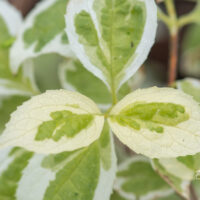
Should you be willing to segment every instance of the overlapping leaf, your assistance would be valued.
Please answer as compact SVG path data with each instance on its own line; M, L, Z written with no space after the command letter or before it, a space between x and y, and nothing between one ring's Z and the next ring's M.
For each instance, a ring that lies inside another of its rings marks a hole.
M77 0L71 0L68 5L66 20L67 27L66 31L73 51L86 68L103 81L104 81L111 90L116 90L133 75L145 60L154 41L156 29L156 7L153 0L146 0L142 1L134 0L102 0L104 1L94 0L85 1Z

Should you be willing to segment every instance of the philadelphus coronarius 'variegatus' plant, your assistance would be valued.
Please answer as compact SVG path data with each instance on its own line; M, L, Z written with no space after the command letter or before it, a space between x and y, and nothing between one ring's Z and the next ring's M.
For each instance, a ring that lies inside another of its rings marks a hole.
M173 195L174 192L153 169L157 170L161 176L169 176L170 185L185 198L189 197L186 189L200 167L197 163L192 169L186 165L188 155L196 161L199 157L200 147L200 108L198 99L192 91L200 89L190 79L177 83L177 89L153 87L132 92L131 85L133 81L133 76L146 59L155 39L157 24L157 9L154 0L44 0L36 6L19 28L15 25L22 22L18 12L5 1L0 1L0 111L7 117L0 126L0 147L1 151L0 160L0 199L36 200L109 200L111 194L116 172L116 158L113 141L113 133L124 144L137 153L153 159L151 163L143 156L132 159L120 166L114 187L116 198L123 198L134 199L139 196L148 199ZM50 53L56 53L64 57L63 62L59 64L59 79L63 88L56 90L48 90L40 95L40 88L36 86L33 74L34 58ZM155 183L155 187L148 187L141 191L137 190L129 191L126 186L132 184L133 188L138 184L129 179L137 174L133 170L141 168L147 173L144 181L151 185L150 180ZM187 172L183 178L178 172L176 166L182 166L181 172ZM174 168L170 168L170 163L176 163ZM81 82L84 76L86 82Z

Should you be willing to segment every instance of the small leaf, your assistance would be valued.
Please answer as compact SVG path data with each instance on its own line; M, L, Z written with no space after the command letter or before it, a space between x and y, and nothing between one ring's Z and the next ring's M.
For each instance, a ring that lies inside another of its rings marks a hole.
M163 179L153 170L149 161L149 160L144 157L140 156L133 156L135 157L131 158L120 164L118 171L116 180L114 186L114 191L117 191L118 195L114 194L119 197L118 198L119 200L123 199L128 200L143 199L154 199L163 197L168 196L168 195L173 193L173 191ZM113 200L115 200L114 198L113 196Z
M0 147L13 145L23 147L29 150L40 153L58 153L64 151L71 151L88 145L99 138L101 131L103 127L104 119L94 102L82 95L78 93L61 90L52 90L40 95L33 97L17 109L11 116L11 118L0 138Z
M65 57L69 57L74 56L69 47L68 40L65 30L64 32L65 26L64 16L68 0L50 0L48 1L43 1L36 6L31 12L23 24L18 37L11 50L11 55L10 59L12 72L16 73L18 70L22 63L28 59L36 57L43 54L52 53L57 53Z
M115 106L111 111L109 119L109 123L113 131L121 141L137 153L141 153L151 158L177 157L179 156L192 155L200 151L200 137L199 133L200 129L200 108L197 102L192 99L192 97L180 91L170 88L161 88L153 87L153 88L138 90L128 95Z
M133 75L142 64L146 58L154 41L157 23L156 21L157 15L155 4L153 0L146 0L142 1L136 0L128 1L130 0L115 0L109 1L105 0L101 1L97 0L82 1L78 0L70 0L68 6L66 18L67 29L66 30L72 49L76 55L86 68L103 81L108 87L116 90Z

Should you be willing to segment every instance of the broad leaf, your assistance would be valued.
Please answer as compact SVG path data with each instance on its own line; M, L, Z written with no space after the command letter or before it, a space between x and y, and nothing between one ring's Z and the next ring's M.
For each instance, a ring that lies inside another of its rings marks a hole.
M11 113L15 111L17 107L17 106L21 105L24 101L28 100L28 97L22 96L1 96L0 99L0 136L1 134L5 128L5 124L9 121Z
M86 1L76 0L70 0L68 6L66 18L67 29L66 30L72 49L86 68L103 81L104 81L111 90L116 90L133 75L145 60L154 41L156 30L156 17L157 13L155 4L153 0L146 0L142 1L136 0L90 0Z
M173 191L163 179L153 170L149 161L149 160L144 157L140 156L134 156L134 157L127 160L124 163L120 164L118 171L116 180L114 186L114 190L118 192L114 194L113 195L113 200L115 200L114 196L118 197L116 199L122 200L126 199L130 200L143 199L154 199L163 197L168 196L168 195L173 193Z
M21 17L18 11L8 3L5 1L0 1L0 56L0 95L17 94L24 94L29 95L34 94L38 91L35 85L33 80L31 68L32 68L31 63L26 63L26 70L22 69L18 74L14 76L11 72L9 66L9 50L14 40L14 38L17 33L19 26L21 23Z
M11 56L10 58L12 71L17 72L21 64L26 60L37 56L42 54L53 53L57 53L65 57L73 56L70 47L69 49L68 39L66 34L64 30L65 26L64 17L68 0L45 0L40 3L33 9L24 22L18 37L11 50Z
M128 95L115 106L110 113L109 122L113 131L121 141L137 153L140 153L152 158L177 157L179 156L192 155L200 151L200 108L197 102L190 96L180 91L170 88L160 88L154 87L152 88L138 90Z
M64 151L72 151L72 150L87 146L97 139L99 138L102 128L103 128L104 118L101 114L95 103L86 97L78 93L61 90L53 90L34 97L30 100L26 102L13 113L9 122L6 126L5 130L0 138L0 147L13 145L23 147L34 152L45 153L58 153Z
M45 156L43 155L30 153L18 148L12 150L8 149L1 151L0 158L0 199L4 197L4 199L29 200L55 200L59 199L82 200L109 200L116 171L116 159L114 149L112 136L110 135L108 126L105 126L100 138L88 147L78 150L70 152L63 152L59 154ZM6 180L13 184L5 184L5 177L7 178ZM22 161L22 155L24 156Z
M154 168L167 183L180 195L186 199L189 199L190 193L189 195L189 191L190 181L184 179L179 176L181 172L184 173L187 171L184 171L181 165L177 165L177 163L173 162L170 163L170 159L169 162L167 165L167 169L166 167L166 163L161 163L160 160L156 159L155 158L152 162ZM177 166L176 173L177 171L177 174L171 173L171 170L169 170L170 164L171 166L172 167ZM180 167L180 169L177 168ZM181 175L184 176L184 174ZM181 171L178 171L179 170Z

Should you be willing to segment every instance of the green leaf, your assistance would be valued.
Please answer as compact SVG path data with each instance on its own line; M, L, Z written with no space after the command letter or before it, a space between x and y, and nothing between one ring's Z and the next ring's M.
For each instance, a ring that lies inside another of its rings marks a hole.
M165 181L163 181L161 177L153 170L149 161L149 160L144 157L140 156L134 156L134 157L127 160L123 163L120 164L117 175L117 178L114 185L114 189L118 194L119 195L115 194L120 200L128 199L146 199L148 196L148 199L153 199L163 197L173 193L172 189L171 189ZM113 199L114 200L114 196Z
M25 102L13 113L12 113L10 121L7 123L6 128L0 138L0 148L3 148L7 146L19 146L35 152L47 154L52 153L59 153L65 151L72 151L87 146L99 138L100 135L103 128L104 121L104 117L94 102L88 98L78 93L64 90L52 90L37 96L32 97L31 99Z
M186 121L189 119L189 115L185 112L185 110L183 106L171 103L152 103L138 102L134 102L136 103L130 105L126 107L117 115L113 117L113 120L116 121L123 126L129 126L129 127L134 129L135 130L141 130L141 128L146 128L153 132L160 134L164 133L164 127L162 127L162 123L164 125L171 126L175 126L182 122Z
M200 81L197 79L191 78L187 78L180 81L177 81L176 83L176 87L180 90L186 93L187 94L191 95L194 99L195 100L200 103Z
M32 158L28 159L25 155L29 155L30 153L18 148L16 149L7 149L0 152L0 177L6 173L8 177L16 180L15 185L4 184L1 188L1 177L0 180L0 194L7 194L6 199L13 200L11 199L20 200L57 200L57 198L75 200L97 200L101 199L108 200L111 193L116 171L116 160L112 135L109 132L108 126L106 125L99 139L88 147L78 150L70 152L63 152L59 154L46 155L34 154L31 153ZM11 169L10 171L10 166L15 169L15 175ZM16 186L12 188L12 193L6 191L10 191L10 186ZM13 160L10 160L11 151L12 153ZM23 161L28 160L26 162L22 162L22 154L23 156ZM25 167L22 169L22 165Z
M68 0L50 0L48 1L43 1L37 4L37 6L31 11L29 15L26 19L21 28L19 35L16 40L11 50L11 67L12 71L16 73L18 71L21 64L28 59L33 58L39 56L43 54L53 53L57 53L65 57L69 57L73 56L71 49L69 46L67 36L64 30L65 28L64 13L65 15Z
M101 1L95 0L84 1L80 2L79 0L71 0L69 3L66 16L67 32L71 46L76 55L86 68L99 78L112 90L116 90L133 75L142 64L146 58L149 51L154 41L156 29L156 7L153 0L147 0L143 1L135 0L132 1L128 0L114 0L110 1L106 0Z
M5 128L5 124L9 121L10 117L10 114L16 110L17 106L21 105L24 101L28 100L28 97L22 96L6 96L2 97L1 95L0 100L0 136L1 134Z
M6 1L1 1L0 4L1 9L0 10L0 28L1 26L0 33L0 93L1 95L14 94L21 94L30 95L37 92L37 88L34 84L33 78L31 72L31 67L29 62L25 64L27 68L26 70L22 69L20 70L18 74L14 76L11 72L9 64L9 51L13 41L13 37L17 34L18 27L21 22L21 17L18 11L13 8L10 4L6 3ZM13 19L15 19L15 22L13 22ZM9 15L7 14L10 13Z
M193 155L200 151L200 145L199 147L200 139L199 135L200 127L200 108L198 103L190 96L178 90L170 88L160 88L154 87L152 88L135 90L137 91L131 93L124 98L113 107L109 115L109 123L112 130L122 142L134 151L145 155L151 158L164 158Z
M6 170L3 171L0 175L0 199L15 199L15 195L20 179L22 175L23 170L25 169L28 164L28 162L33 155L33 153L25 151L25 150L19 148L15 148L11 150L8 156L12 159L8 165Z
M104 83L95 76L90 72L84 68L82 64L76 59L70 59L69 61L65 62L62 63L59 67L59 76L62 87L68 90L77 91L89 97L95 101L100 107L104 109L109 107L110 106L112 101L110 92ZM134 86L136 77L135 76L128 82L127 82L122 86L118 92L118 98L120 99L132 91L132 89Z
M88 128L88 126L92 123L94 119L93 115L85 114L78 115L73 113L70 111L58 111L56 112L52 112L50 115L52 119L52 120L44 122L39 126L37 136L36 134L35 140L40 141L42 141L46 139L53 139L54 141L58 141L63 137L72 138L76 136L81 130Z
M163 164L160 160L157 159L154 159L152 164L153 164L154 169L160 174L163 179L167 181L168 184L180 195L184 198L189 199L190 194L189 193L189 189L190 181L183 179L177 175L180 173L184 173L184 171L182 171L182 169L177 166L177 174L175 174L171 173L171 170L169 170L169 167L174 168L172 167L176 166L176 163L172 162L169 161L171 160L165 159L167 161ZM166 162L168 167L166 169ZM182 174L183 176L185 175L183 174ZM180 170L181 172L178 171Z

